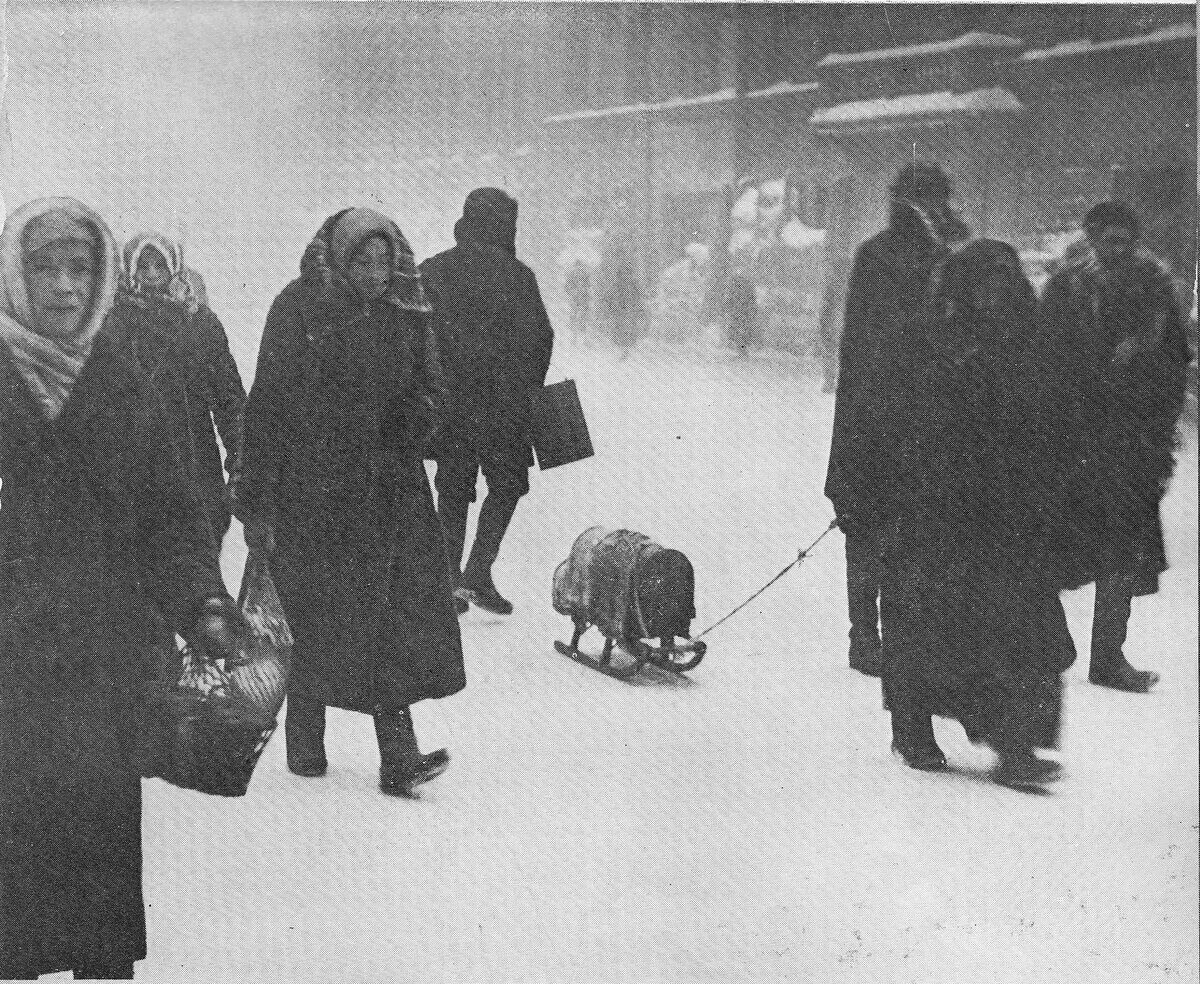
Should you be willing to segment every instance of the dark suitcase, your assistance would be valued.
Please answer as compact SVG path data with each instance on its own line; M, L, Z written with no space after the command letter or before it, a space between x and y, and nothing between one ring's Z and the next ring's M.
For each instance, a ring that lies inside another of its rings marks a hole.
M545 470L576 462L594 456L594 451L574 380L569 379L543 388L534 400L532 416L532 442L539 468Z

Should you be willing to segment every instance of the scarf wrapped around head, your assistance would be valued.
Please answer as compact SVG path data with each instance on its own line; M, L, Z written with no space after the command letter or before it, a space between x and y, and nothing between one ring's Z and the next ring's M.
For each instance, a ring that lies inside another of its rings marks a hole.
M140 283L137 276L138 263L147 249L157 252L163 259L168 271L168 282L164 296L185 307L190 313L195 313L202 304L193 279L196 275L185 265L182 246L164 235L154 232L142 232L134 236L126 243L122 252L121 289L123 294L135 298L146 296L147 292Z
M72 198L47 198L31 201L8 216L0 240L0 338L46 418L53 420L59 415L91 351L92 345L114 300L118 276L118 249L106 224L92 209ZM85 241L97 252L98 268L90 310L75 338L68 341L47 338L33 331L33 317L25 282L25 263L28 256L51 243L69 240Z
M305 251L301 264L301 275L327 297L335 288L350 294L354 293L347 276L347 264L359 248L371 237L380 237L388 243L391 254L391 274L383 302L400 309L424 312L431 310L424 293L411 248L396 223L374 210L363 208L354 208L338 212L325 221Z

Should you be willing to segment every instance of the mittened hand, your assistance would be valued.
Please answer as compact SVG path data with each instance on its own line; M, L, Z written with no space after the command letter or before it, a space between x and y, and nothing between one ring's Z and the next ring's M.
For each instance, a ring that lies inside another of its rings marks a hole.
M188 644L203 651L210 659L231 659L237 656L246 631L246 624L239 610L228 599L214 598L206 602L188 635Z

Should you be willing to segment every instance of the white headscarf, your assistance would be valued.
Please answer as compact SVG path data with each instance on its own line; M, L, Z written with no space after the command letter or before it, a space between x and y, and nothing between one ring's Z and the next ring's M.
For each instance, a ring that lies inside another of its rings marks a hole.
M0 239L0 338L43 413L50 421L58 417L88 356L115 296L119 265L116 243L103 220L87 206L72 198L47 198L30 201L7 217ZM54 340L32 331L33 317L25 282L25 262L28 254L52 242L78 238L93 243L100 256L100 269L93 293L91 309L73 340Z

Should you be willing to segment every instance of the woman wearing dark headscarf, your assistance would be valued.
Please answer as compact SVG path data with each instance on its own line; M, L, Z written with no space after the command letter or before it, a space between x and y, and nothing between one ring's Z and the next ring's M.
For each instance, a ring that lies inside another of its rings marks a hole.
M150 671L141 659L156 631L152 607L195 644L224 656L236 645L237 612L223 588L205 518L174 464L164 425L144 382L113 337L121 331L110 312L117 279L117 248L99 216L70 198L32 201L7 218L0 244L0 763L0 978L27 978L71 968L78 979L131 979L134 963L147 955L141 881L141 778L136 753L142 682Z
M981 239L946 259L934 281L932 314L918 355L923 372L911 374L904 412L893 415L894 467L881 493L896 521L884 544L886 571L881 595L884 633L884 694L893 719L894 750L911 766L934 771L946 765L929 725L930 713L958 719L973 741L987 743L999 754L995 780L1019 788L1035 787L1053 777L1057 764L1037 757L1034 749L1056 746L1061 702L1061 673L1074 660L1074 649L1059 598L1061 561L1048 553L1049 534L1043 517L1055 494L1053 452L1034 438L1039 414L1028 353L1034 340L1036 300L1015 253L1007 244Z
M132 355L160 396L177 453L213 527L217 548L229 528L231 515L225 477L216 437L218 432L225 449L225 469L233 479L238 468L246 394L222 324L196 293L202 283L184 264L181 246L158 233L144 232L135 236L124 246L121 303L128 310L122 320L129 325Z
M323 741L326 705L373 715L381 756L380 785L385 794L406 796L447 767L448 753L419 754L409 707L419 700L449 696L466 684L443 539L423 464L423 448L437 419L441 387L429 311L408 244L394 222L369 209L351 209L329 218L305 254L301 277L282 290L269 313L247 409L243 474L236 495L250 548L274 552L273 572L296 641L285 728L289 769L298 775L319 776L328 768Z

